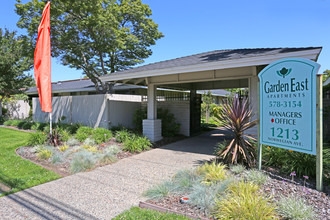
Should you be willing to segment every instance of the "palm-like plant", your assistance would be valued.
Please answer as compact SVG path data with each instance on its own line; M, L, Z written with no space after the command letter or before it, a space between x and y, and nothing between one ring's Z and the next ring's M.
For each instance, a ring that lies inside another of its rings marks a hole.
M250 141L256 139L248 135L244 132L248 129L251 128L257 124L257 120L252 120L253 113L249 106L249 102L247 98L240 99L236 97L233 98L228 98L226 102L223 104L222 108L218 108L214 115L215 119L222 124L224 128L228 130L233 132L234 137L227 146L217 152L217 155L224 160L225 163L230 164L244 164L249 167L251 167L254 161L255 157L255 149Z

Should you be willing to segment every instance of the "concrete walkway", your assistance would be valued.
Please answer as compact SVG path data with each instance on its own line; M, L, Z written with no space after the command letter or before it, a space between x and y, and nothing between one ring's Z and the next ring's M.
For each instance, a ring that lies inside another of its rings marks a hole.
M0 219L110 219L133 206L137 206L139 201L147 199L142 197L142 193L153 185L160 183L164 180L171 178L178 170L191 168L213 158L212 153L217 142L221 141L222 137L210 132L210 133L187 139L128 158L123 159L113 164L98 168L90 172L80 173L66 177L47 183L4 197L0 197Z

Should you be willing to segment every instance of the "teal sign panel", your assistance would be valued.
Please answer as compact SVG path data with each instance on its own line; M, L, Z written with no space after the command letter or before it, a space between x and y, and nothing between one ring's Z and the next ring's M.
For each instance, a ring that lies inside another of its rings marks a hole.
M310 60L301 58L288 58L279 60L267 66L259 73L260 87L260 143L263 144L316 155L316 75L319 69L320 65Z

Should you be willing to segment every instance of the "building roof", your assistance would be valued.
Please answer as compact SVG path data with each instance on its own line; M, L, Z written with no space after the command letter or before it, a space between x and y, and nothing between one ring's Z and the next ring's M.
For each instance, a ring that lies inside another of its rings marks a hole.
M90 79L75 79L77 80L60 81L56 82L52 82L52 93L74 92L89 91L96 91L94 84ZM136 88L140 88L140 86L136 86L119 84L115 84L114 89L115 90L120 90ZM26 92L28 94L37 94L37 87L31 87L33 88L29 88Z
M305 51L319 49L320 51L323 47L303 47L301 48L264 48L242 49L216 50L214 51L206 52L178 58L159 62L154 63L129 69L114 73L106 75L100 78L105 78L121 74L137 72L144 72L154 70L166 69L187 66L202 64L219 61L237 60L237 59L257 57L263 56L276 55L286 53L300 52Z

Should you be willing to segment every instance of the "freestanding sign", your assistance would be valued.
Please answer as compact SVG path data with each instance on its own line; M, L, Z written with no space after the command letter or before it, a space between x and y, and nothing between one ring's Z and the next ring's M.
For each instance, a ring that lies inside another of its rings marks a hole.
M258 75L260 80L259 88L260 100L260 143L263 144L316 155L316 75L320 65L310 60L299 58L287 58L275 62L269 65Z

